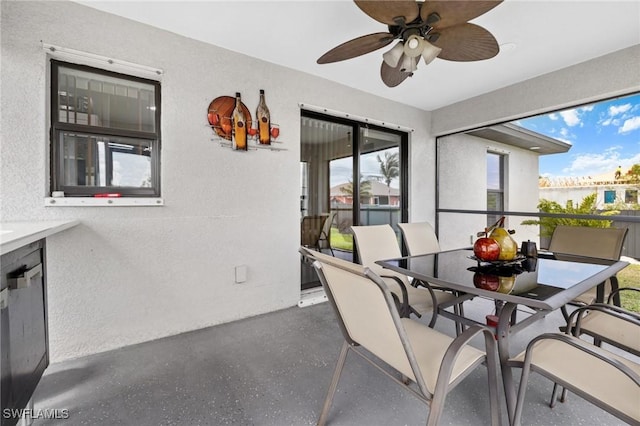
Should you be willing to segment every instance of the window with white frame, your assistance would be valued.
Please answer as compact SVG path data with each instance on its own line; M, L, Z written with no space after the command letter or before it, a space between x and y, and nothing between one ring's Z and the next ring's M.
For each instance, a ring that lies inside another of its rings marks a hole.
M117 194L124 197L160 197L160 82L122 74L82 65L52 60L51 65L51 191L63 191L66 196L99 196L103 194Z

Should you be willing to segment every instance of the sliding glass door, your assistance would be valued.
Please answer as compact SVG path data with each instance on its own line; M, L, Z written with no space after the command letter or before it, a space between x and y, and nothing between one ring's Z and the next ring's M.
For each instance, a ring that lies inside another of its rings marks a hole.
M354 225L390 224L397 230L396 223L407 219L407 164L406 160L408 137L406 133L330 116L304 111L301 118L301 243L326 253L351 261L358 261L350 227ZM317 277L311 268L303 263L302 270L302 289L319 285Z

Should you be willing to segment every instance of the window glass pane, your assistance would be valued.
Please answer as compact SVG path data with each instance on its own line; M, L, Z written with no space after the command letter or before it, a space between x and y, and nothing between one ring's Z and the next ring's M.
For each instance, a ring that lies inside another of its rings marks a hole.
M503 192L491 192L490 190L487 194L487 211L504 211L503 200ZM487 225L489 226L495 223L501 216L496 214L488 214L487 217Z
M400 169L400 151L401 135L383 130L364 127L360 128L360 155L359 159L361 180L360 189L360 225L373 225L390 224L399 237L401 232L397 227L401 214Z
M503 155L492 153L487 153L487 211L504 211L504 189L503 185L504 165ZM487 214L487 225L490 226L496 222L501 216L493 214Z
M630 204L634 204L638 203L638 191L636 190L626 190L625 193L625 203Z
M309 184L308 162L300 162L300 182L301 188L300 203L301 217L306 216L308 212Z
M501 155L492 153L487 153L487 189L492 190L502 190L502 178Z
M59 122L70 123L147 132L155 132L156 128L155 117L155 88L152 84L124 79L60 66L58 76Z
M64 186L111 187L123 187L146 188L151 187L152 178L151 153L153 141L120 137L79 134L75 132L61 132L60 137L62 144L62 181Z
M609 190L604 192L604 196L605 200L603 201L607 204L610 204L615 202L616 194L616 192L614 191Z

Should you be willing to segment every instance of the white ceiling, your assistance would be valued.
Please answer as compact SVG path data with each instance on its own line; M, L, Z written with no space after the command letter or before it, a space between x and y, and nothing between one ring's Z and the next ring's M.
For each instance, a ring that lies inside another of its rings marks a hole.
M486 61L462 63L437 59L427 67L422 62L414 76L395 88L387 88L378 76L383 54L390 46L357 58L332 64L318 65L315 60L334 46L358 36L387 30L385 26L368 17L352 2L347 0L247 1L77 1L102 10L171 31L185 36L341 83L348 86L425 110L432 110L521 81L640 43L640 0L614 1L576 1L507 0L486 14L472 21L488 29L502 46L499 55Z

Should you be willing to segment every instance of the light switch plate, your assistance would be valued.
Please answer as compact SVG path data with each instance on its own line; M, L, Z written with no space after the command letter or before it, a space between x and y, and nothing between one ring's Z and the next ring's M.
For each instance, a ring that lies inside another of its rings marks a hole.
M247 266L245 265L240 265L235 267L235 282L238 283L243 283L247 281Z

